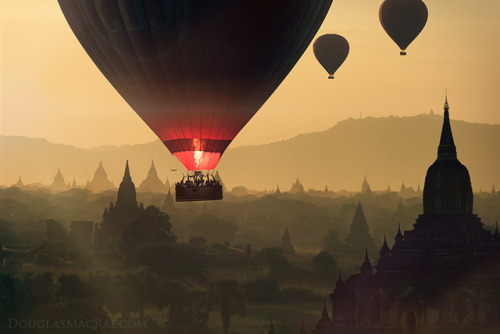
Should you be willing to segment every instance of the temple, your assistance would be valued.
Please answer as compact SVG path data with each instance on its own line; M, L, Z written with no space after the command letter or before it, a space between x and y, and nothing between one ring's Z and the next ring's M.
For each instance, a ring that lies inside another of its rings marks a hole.
M131 178L130 174L128 161L127 161L123 178L118 190L117 200L115 204L111 203L109 207L104 210L102 223L100 225L96 224L94 231L94 245L97 250L111 250L114 246L125 225L137 219L140 214L144 209L143 205L137 203L135 186Z
M86 188L95 193L98 193L103 192L108 190L112 190L116 189L116 188L112 182L108 180L107 174L103 166L102 161L100 161L98 166L94 174L94 176L92 180L88 182Z
M494 232L484 228L480 218L473 213L473 196L470 178L467 168L458 160L450 123L447 97L444 105L444 118L436 161L427 170L423 192L423 213L417 219L412 230L402 232L399 226L392 249L385 239L377 263L373 267L367 252L359 273L350 276L344 282L340 275L331 297L332 309L332 320L326 333L500 333L500 236L497 228Z
M64 178L62 174L60 169L59 168L56 175L55 175L53 183L49 186L49 188L51 191L58 192L65 191L69 189L68 185L65 183Z
M168 190L169 187L162 182L158 176L157 171L154 164L153 160L150 169L146 178L139 186L137 190L142 193L143 192L162 193L166 193L169 189Z

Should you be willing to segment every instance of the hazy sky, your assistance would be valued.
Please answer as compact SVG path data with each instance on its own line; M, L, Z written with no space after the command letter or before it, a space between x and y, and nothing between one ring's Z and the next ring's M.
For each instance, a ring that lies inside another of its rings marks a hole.
M328 80L326 72L316 61L310 46L289 75L261 109L240 133L232 145L259 144L290 138L300 133L326 130L340 120L350 117L398 115L402 116L426 113L432 108L437 112L442 112L444 91L447 87L452 118L474 122L500 124L500 67L498 61L500 53L500 0L467 1L463 0L445 0L425 1L429 11L427 26L410 46L406 57L400 57L398 48L381 27L378 17L379 0L335 0L317 36L327 33L338 33L350 42L350 53L346 61L337 72L334 80ZM0 134L47 138L52 142L69 144L85 148L110 144L116 145L149 142L156 138L152 132L123 100L94 65L74 36L64 18L56 0L0 0Z

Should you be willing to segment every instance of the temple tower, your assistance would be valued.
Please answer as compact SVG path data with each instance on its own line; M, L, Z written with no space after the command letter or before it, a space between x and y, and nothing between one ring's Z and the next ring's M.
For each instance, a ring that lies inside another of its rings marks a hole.
M437 160L428 168L425 180L423 195L424 215L433 214L472 214L473 208L473 193L469 173L466 167L459 162L454 142L450 124L449 111L449 105L446 97L444 107L444 117L440 141L438 148Z
M368 248L370 252L375 251L375 247L373 239L370 234L369 229L361 203L359 201L352 221L350 225L350 230L348 235L345 241L345 247L346 251L355 256L359 255L366 248Z
M136 194L135 186L130 176L128 160L127 159L126 165L125 172L121 183L119 187L116 205L117 208L128 207L137 207Z

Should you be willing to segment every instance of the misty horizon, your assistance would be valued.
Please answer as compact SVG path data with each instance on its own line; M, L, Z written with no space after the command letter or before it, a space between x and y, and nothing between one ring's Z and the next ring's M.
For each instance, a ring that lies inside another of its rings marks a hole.
M278 185L284 190L288 189L298 176L306 189L323 189L356 191L366 176L374 190L398 189L403 182L415 189L423 186L423 172L408 167L413 164L422 168L435 157L442 116L434 110L432 115L428 113L414 116L401 116L348 118L321 132L305 133L286 140L260 145L245 145L229 148L222 158L218 170L228 190L240 186L259 191L275 189ZM148 143L121 146L107 145L90 149L86 149L64 144L54 144L45 139L34 139L25 137L1 136L4 149L2 153L6 161L3 165L0 184L9 185L15 184L20 176L25 184L36 183L51 184L59 167L66 181L82 186L91 180L100 160L114 185L120 182L125 161L130 159L132 178L138 183L145 179L153 159L160 179L174 183L181 179L184 172L182 165L172 156L158 139ZM500 160L495 147L499 125L473 123L453 120L453 108L451 115L459 157L471 170L474 192L489 191L493 185L500 183L495 172L495 162ZM306 146L322 148L331 155L330 159L319 151L311 156L311 163L321 165L328 164L339 169L339 159L352 161L353 167L341 167L339 176L330 180L314 179L314 171L307 165L296 164L287 166L295 158L293 151L303 152L312 151ZM42 152L46 152L45 165L38 165L37 169L29 168ZM14 146L19 144L27 155L22 157L17 154ZM366 159L370 159L371 168L364 167ZM372 138L371 143L359 135ZM412 152L406 151L405 146L412 147ZM384 159L388 155L393 156L392 160ZM269 163L259 164L260 159ZM286 169L286 175L279 173ZM477 150L477 145L485 150ZM247 175L242 179L241 174Z

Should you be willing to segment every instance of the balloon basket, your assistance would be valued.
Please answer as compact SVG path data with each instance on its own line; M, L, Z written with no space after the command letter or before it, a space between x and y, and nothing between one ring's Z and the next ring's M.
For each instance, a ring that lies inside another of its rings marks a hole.
M406 52L405 51L401 51L400 54L401 56L405 56L406 54Z
M334 79L334 77L335 76L331 75L327 78L330 79Z
M183 186L179 185L175 187L176 193L176 202L185 202L200 201L219 200L223 200L222 185L204 186Z
M176 202L204 201L213 200L219 200L223 199L222 186L212 175L212 181L207 173L206 179L205 181L203 174L199 171L195 171L192 175L188 175L187 180L184 182L184 178L176 184L175 190L176 194Z

